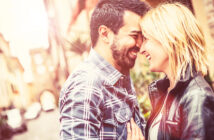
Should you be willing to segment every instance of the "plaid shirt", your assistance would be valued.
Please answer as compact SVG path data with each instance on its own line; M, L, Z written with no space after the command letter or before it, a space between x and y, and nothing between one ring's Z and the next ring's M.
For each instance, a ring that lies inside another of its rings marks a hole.
M135 121L142 130L144 130L145 122L141 116L140 117L139 109L135 93L130 77L124 76L111 65L100 56L92 49L91 50L88 59L76 68L66 81L64 86L61 91L60 96L59 102L60 110L60 121L61 129L60 133L61 139L65 140L72 139L106 139L111 140L122 139L126 140L127 136L126 124L133 117Z

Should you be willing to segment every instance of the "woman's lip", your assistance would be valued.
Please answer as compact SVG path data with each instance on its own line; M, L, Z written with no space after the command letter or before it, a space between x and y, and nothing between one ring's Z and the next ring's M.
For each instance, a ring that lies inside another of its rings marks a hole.
M145 56L147 60L151 60L151 56L148 54L150 53L148 53L144 50L145 51L141 51L140 53Z

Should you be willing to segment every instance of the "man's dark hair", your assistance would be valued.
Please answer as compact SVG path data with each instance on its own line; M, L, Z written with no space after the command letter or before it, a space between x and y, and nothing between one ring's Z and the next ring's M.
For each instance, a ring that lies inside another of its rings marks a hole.
M91 18L90 27L90 31L92 46L94 47L96 44L99 36L98 31L98 30L101 25L105 25L106 26L110 29L116 34L117 34L119 30L123 25L123 19L124 11L130 11L135 13L138 15L143 16L150 8L150 6L145 2L143 2L139 0L100 0L94 10Z

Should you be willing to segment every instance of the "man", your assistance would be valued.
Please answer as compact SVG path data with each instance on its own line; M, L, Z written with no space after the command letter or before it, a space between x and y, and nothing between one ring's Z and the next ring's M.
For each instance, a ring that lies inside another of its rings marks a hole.
M130 69L134 66L136 57L142 42L139 20L148 11L149 7L146 3L135 0L100 0L93 12L90 25L91 32L92 48L87 59L75 69L66 82L61 92L59 103L60 111L61 132L60 133L61 139L107 139L111 140L122 139L127 139L127 132L126 125L132 117L142 130L145 122L140 116L140 114L136 98L135 91L132 84L129 73Z

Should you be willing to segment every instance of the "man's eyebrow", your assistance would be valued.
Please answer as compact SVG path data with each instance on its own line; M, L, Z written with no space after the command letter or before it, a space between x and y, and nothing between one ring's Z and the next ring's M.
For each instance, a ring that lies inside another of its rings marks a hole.
M133 30L135 31L131 31L131 33L138 34L143 34L141 33L143 32L139 31Z

